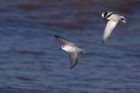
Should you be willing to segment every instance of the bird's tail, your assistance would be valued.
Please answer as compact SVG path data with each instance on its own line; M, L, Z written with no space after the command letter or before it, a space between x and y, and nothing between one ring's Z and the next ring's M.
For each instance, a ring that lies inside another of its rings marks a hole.
M81 53L86 53L86 51L84 50L82 50Z

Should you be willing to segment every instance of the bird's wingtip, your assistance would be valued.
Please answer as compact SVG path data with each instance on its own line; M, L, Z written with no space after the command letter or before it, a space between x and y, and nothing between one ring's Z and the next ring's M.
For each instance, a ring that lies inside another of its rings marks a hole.
M73 66L70 66L71 71L73 69L75 65L71 65Z
M54 35L55 39L56 38L60 37L58 35Z
M71 71L73 68L74 67L70 67Z
M70 67L71 71L76 65L76 62L75 64L71 64Z
M103 39L101 43L102 45L103 46L105 41Z

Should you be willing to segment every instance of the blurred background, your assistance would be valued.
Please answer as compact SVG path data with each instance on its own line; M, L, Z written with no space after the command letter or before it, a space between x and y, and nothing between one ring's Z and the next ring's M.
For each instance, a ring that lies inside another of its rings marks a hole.
M0 93L140 93L140 25L140 0L0 0ZM60 35L75 43L80 47L86 50L88 52L80 56L79 62L75 68L72 71L69 66L69 59L67 54L63 51L57 51L60 46L57 41L54 37L55 34ZM106 22L102 17L101 19L101 13L104 11L112 11L126 17L127 23L125 24L120 23L115 29L108 40L102 48L101 41Z

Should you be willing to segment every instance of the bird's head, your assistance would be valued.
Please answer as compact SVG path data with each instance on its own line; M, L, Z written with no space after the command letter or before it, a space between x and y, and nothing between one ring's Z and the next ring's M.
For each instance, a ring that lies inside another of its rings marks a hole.
M120 21L124 23L126 23L126 21L125 17L121 16Z
M106 17L108 13L107 12L108 11L103 12L101 15L104 19Z

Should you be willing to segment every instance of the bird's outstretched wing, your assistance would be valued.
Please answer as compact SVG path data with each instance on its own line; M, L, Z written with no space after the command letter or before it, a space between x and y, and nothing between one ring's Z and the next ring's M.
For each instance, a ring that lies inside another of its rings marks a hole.
M103 43L107 40L111 33L118 23L118 21L108 21L106 27L104 31L102 42Z
M79 53L75 52L76 53L70 53L69 57L70 55L70 67L71 69L76 66L76 65L78 62L78 57Z
M65 44L69 45L73 45L75 44L69 41L63 37L56 35L53 37L57 38L58 42L63 45L67 45Z

